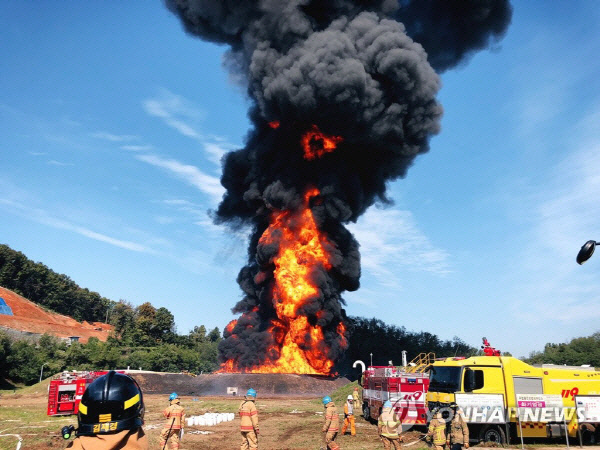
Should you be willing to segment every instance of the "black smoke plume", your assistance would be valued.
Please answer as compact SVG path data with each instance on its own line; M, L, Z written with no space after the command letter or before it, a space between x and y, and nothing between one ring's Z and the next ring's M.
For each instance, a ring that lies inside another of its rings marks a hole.
M277 334L271 327L277 320L272 298L273 262L278 244L262 245L258 241L267 228L272 211L295 210L301 206L308 186L319 188L320 194L309 204L319 228L331 242L332 268L328 271L316 266L311 275L320 288L318 297L308 300L299 312L321 327L325 336L324 357L338 361L347 343L335 330L345 317L341 292L358 289L360 273L359 245L344 226L377 201L387 203L386 183L404 176L416 155L429 151L429 139L439 131L442 108L436 99L440 84L438 73L465 61L473 52L499 41L507 28L513 11L506 0L166 0L167 7L180 18L187 32L205 40L230 46L224 60L231 73L245 82L252 105L249 113L252 123L245 148L226 154L221 182L227 191L214 219L218 222L252 227L247 264L240 272L237 280L245 296L232 310L242 315L233 328L227 330L219 348L221 361L233 360L239 370L249 369L279 358ZM315 125L324 133L344 138L334 151L310 161L302 157L301 137Z

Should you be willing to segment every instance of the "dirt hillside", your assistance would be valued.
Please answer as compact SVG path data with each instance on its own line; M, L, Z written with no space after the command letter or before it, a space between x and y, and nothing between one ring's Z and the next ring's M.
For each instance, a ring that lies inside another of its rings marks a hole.
M0 313L0 328L38 335L46 333L62 338L67 338L73 336L78 336L80 342L86 343L90 337L96 337L102 341L106 341L112 328L110 325L95 322L91 323L85 322L81 323L69 317L51 312L44 309L27 299L7 289L0 287L0 296L12 312L12 315Z

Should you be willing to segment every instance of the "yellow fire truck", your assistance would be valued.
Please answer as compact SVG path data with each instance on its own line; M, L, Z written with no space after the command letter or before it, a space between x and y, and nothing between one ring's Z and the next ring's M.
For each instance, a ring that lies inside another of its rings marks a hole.
M451 404L456 403L461 408L469 426L470 439L474 441L494 441L498 444L505 444L514 438L551 437L568 436L582 438L588 442L598 442L600 438L600 373L589 367L571 367L551 365L531 366L513 357L501 356L499 351L486 351L486 356L448 358L436 361L429 367L430 381L427 399L429 411L438 409L447 415L452 413Z

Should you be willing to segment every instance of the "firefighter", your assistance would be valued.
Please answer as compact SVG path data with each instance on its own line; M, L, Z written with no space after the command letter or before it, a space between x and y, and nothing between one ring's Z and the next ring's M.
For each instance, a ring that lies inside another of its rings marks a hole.
M325 396L322 400L325 410L325 421L322 430L325 435L325 443L327 448L331 450L339 450L340 448L337 443L335 443L339 428L339 417L335 405L330 396Z
M163 415L167 420L160 434L160 448L164 449L168 440L171 439L171 443L170 445L172 449L178 449L180 445L181 434L185 418L185 410L180 404L180 400L177 393L173 392L169 397L170 405L163 411Z
M135 380L127 375L111 371L93 381L86 389L82 397L79 407L77 437L65 448L75 450L114 450L118 449L137 450L148 450L148 442L142 427L143 423L144 407L142 392ZM68 439L74 430L73 426L63 427L62 433L64 438Z
M348 394L347 401L344 405L344 421L341 433L344 436L349 425L350 427L350 431L352 436L356 436L355 422L353 400L353 396Z
M444 420L440 411L436 409L433 413L434 417L430 422L427 435L426 435L428 442L432 442L435 450L443 450L446 443L446 435L445 431L446 425Z
M259 433L258 414L255 403L256 395L256 391L250 387L245 395L245 399L241 404L238 410L241 418L240 429L242 437L241 446L241 450L254 449L258 449L258 437Z
M460 450L469 448L469 430L461 408L455 403L454 403L449 406L453 411L453 416L450 425L450 436L446 443L449 446L450 450Z
M389 450L393 448L397 450L401 449L401 443L404 439L399 435L398 430L401 425L401 421L398 417L392 406L392 404L389 400L384 402L382 410L378 420L378 433L384 445L384 450Z
M360 406L359 388L357 387L355 387L352 395L354 404L353 404L355 412L359 413L361 409Z

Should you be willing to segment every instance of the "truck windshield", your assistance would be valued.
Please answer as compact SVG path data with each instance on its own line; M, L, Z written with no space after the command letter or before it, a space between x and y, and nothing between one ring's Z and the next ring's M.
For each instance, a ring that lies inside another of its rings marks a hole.
M446 367L442 366L438 367L433 366L430 370L430 376L429 391L448 392L453 392L460 391L461 367Z

